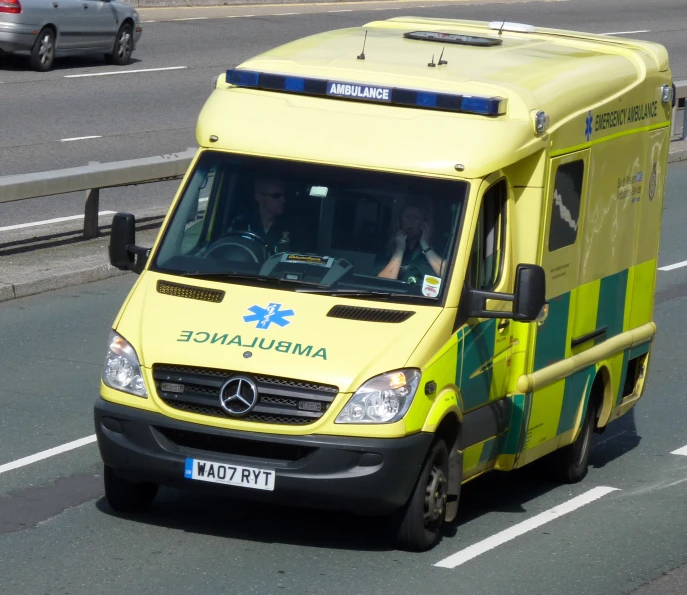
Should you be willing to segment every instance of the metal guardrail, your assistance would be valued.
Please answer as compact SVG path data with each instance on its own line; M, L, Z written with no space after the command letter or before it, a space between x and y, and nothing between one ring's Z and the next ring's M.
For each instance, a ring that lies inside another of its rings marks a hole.
M27 174L23 174L0 177L0 203L77 192L86 191L84 230L84 237L88 239L96 237L98 229L99 195L101 189L149 183L182 178L198 149L190 148L183 152L146 158L107 163L93 163L86 166Z
M182 178L198 149L190 148L183 152L147 158L100 164L92 164L80 167L44 172L0 177L0 203L82 191L86 191L84 230L84 237L88 239L96 237L98 229L99 194L101 189L149 183ZM671 124L671 139L675 136L676 121L678 109L683 111L682 131L678 140L687 140L687 119L685 115L685 101L687 97L687 80L675 82L676 92L676 101Z

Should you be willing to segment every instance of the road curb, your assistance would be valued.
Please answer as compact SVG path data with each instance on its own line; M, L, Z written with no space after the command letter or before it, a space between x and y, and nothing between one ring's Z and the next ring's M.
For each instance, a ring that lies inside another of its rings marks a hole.
M671 163L675 163L685 161L687 161L687 148L681 148L669 153L669 157L668 162ZM679 141L682 142L687 142L687 141Z
M30 281L14 284L0 284L0 302L25 297L63 288L102 280L113 277L131 273L117 269L109 264L104 264L93 267L72 271L66 274L52 275Z

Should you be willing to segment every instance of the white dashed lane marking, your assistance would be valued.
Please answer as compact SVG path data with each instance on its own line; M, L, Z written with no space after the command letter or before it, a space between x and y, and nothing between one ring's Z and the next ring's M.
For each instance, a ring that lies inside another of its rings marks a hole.
M148 72L165 71L185 69L188 67L186 66L175 66L171 67L167 67L143 69L131 70L125 70L106 72L102 72L82 74L64 75L64 78L79 78L99 76L117 75Z
M685 267L687 266L687 261L683 261L674 264L661 267L660 266L658 270L663 271L669 271Z
M96 441L96 434L83 438L28 456L0 466L0 474L4 473L11 470L26 466L33 463L80 447L92 443Z
M618 490L618 488L599 486L588 491L566 502L539 514L458 552L438 562L434 566L452 569L513 539L556 519L572 512L610 493Z

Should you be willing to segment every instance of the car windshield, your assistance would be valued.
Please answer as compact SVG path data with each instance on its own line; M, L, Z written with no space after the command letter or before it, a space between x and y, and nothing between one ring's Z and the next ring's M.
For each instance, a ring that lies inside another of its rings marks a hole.
M152 270L173 274L235 283L268 285L278 289L396 301L417 300L438 301L446 287L442 281L449 270L469 185L465 182L234 155L206 150L198 159L152 263Z

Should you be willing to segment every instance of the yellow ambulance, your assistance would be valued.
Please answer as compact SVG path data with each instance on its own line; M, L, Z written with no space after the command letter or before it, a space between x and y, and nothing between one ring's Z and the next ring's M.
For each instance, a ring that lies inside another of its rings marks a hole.
M151 249L136 246L134 215L119 212L113 219L110 253L112 265L140 274L112 326L95 418L107 499L116 511L145 511L161 486L217 491L230 497L389 516L401 548L426 551L439 541L444 523L454 521L462 484L490 470L509 471L546 456L547 468L566 483L586 476L591 436L631 409L643 393L654 334L654 294L674 88L666 49L653 43L510 23L403 17L314 35L261 54L219 76L197 122L198 150Z

